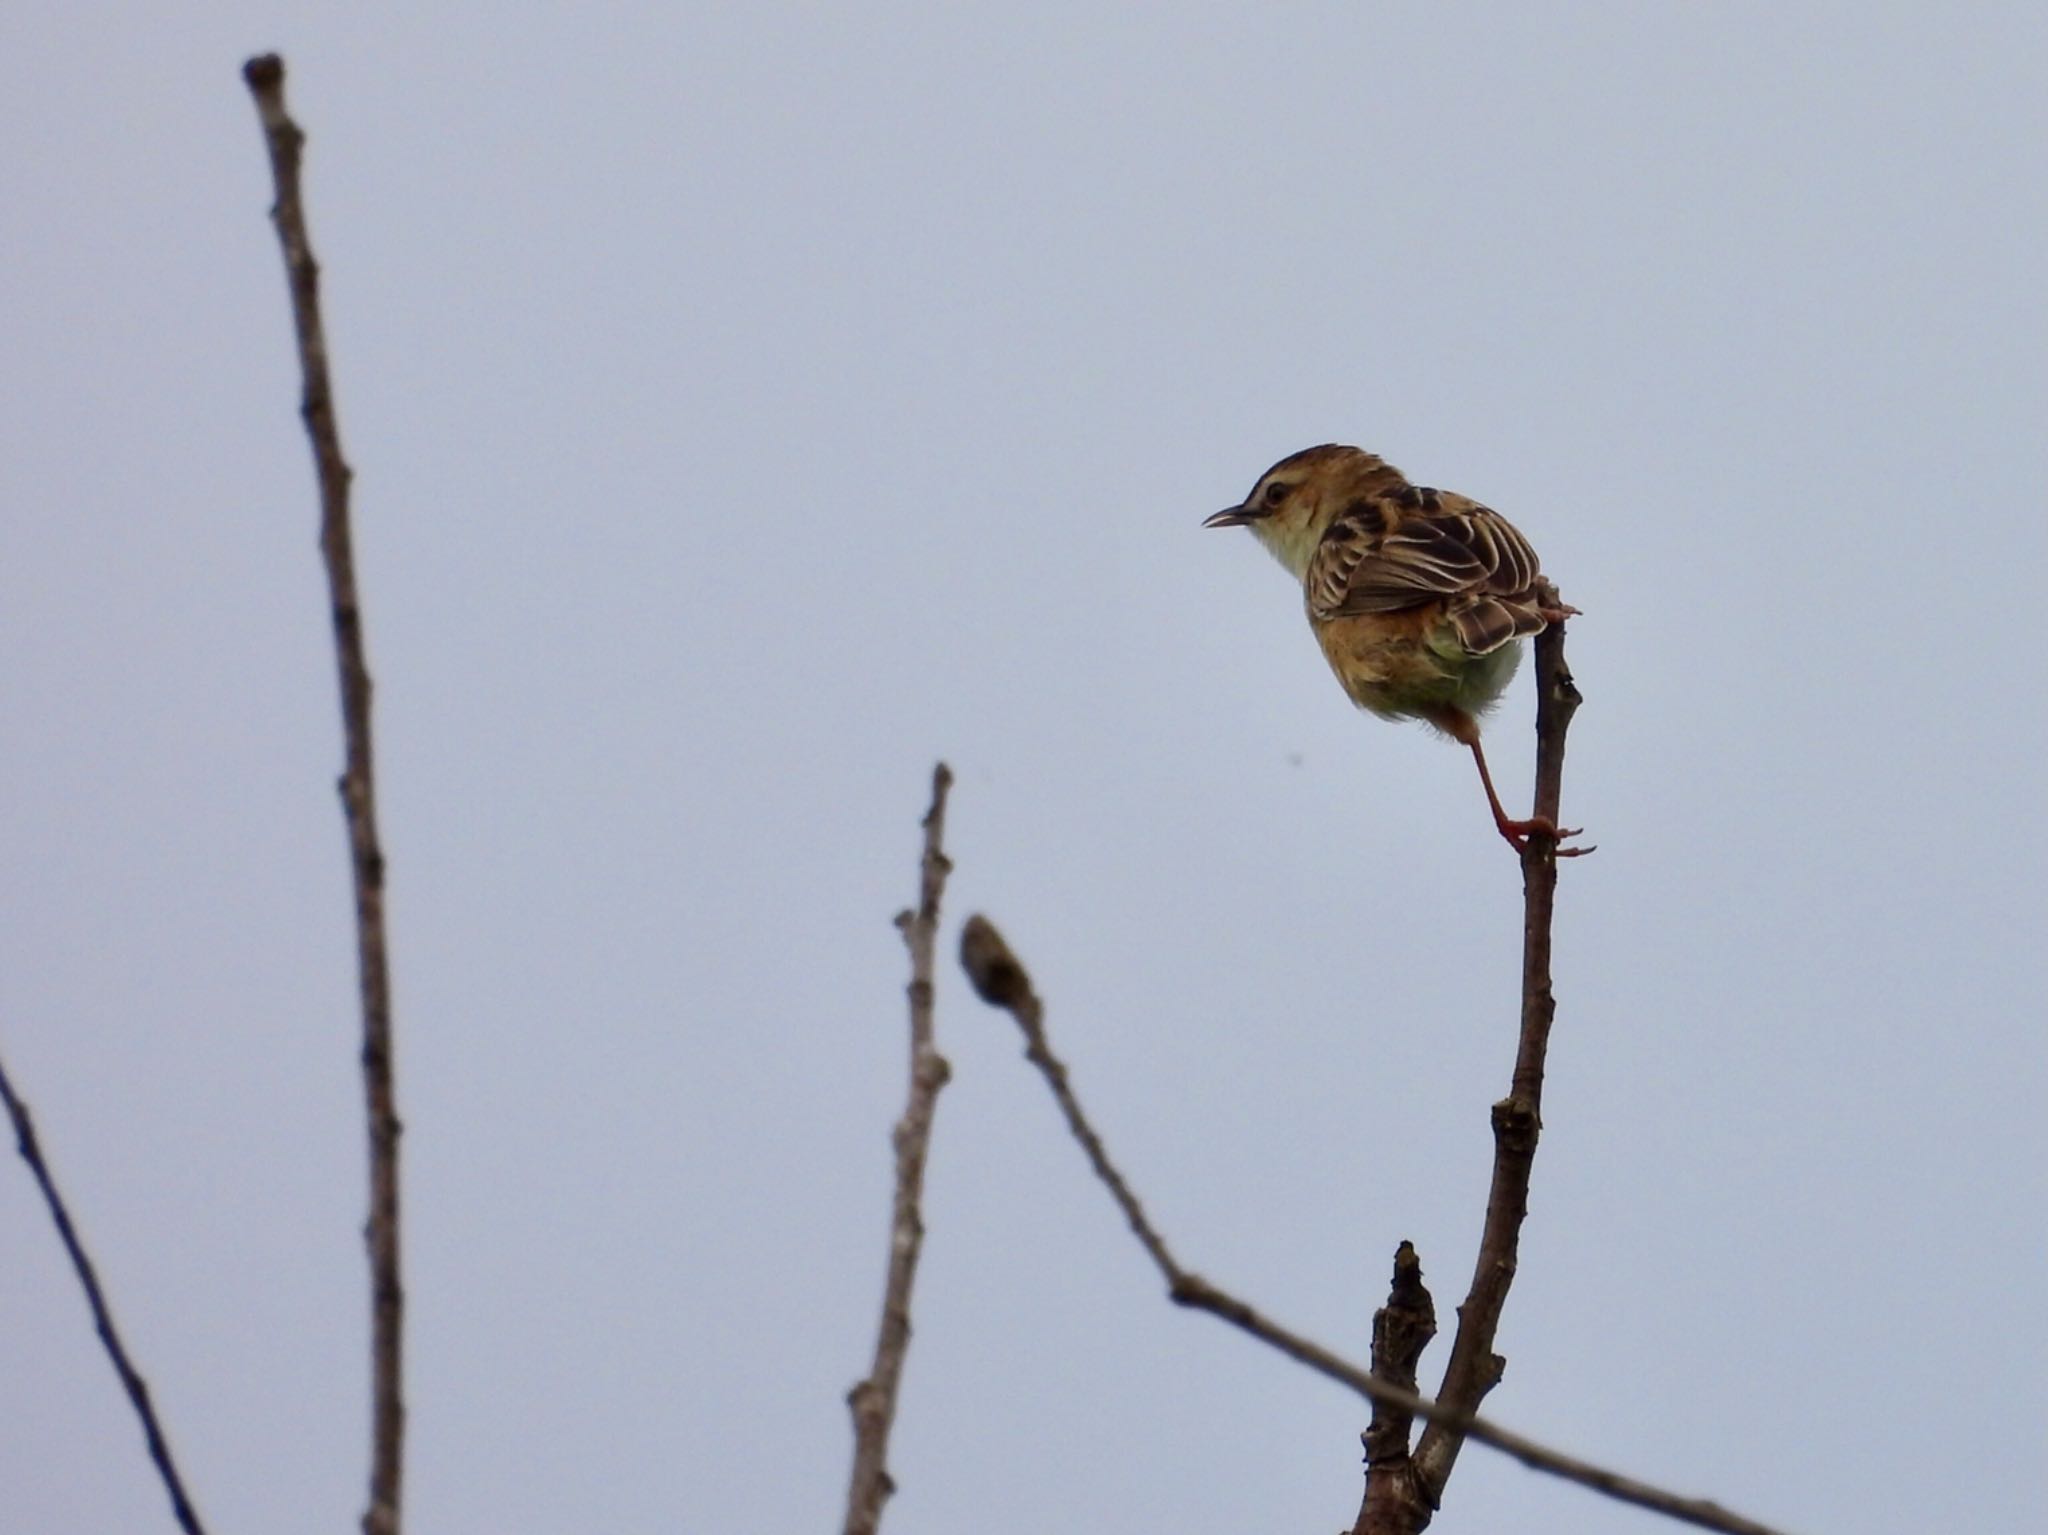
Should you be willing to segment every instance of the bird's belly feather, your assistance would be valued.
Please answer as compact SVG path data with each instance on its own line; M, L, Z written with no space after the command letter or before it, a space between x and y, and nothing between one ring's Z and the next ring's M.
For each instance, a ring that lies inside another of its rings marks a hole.
M1437 605L1391 613L1354 615L1312 625L1329 664L1350 697L1360 706L1388 719L1428 717L1448 708L1476 717L1494 705L1519 666L1521 643L1505 644L1483 655L1472 655L1456 642Z

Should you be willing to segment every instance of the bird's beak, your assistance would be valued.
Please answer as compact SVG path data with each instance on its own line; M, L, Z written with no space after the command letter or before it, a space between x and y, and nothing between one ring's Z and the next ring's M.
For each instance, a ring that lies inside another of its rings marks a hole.
M1261 509L1240 505L1217 512L1205 519L1200 526L1207 528L1245 526L1264 517L1266 513Z

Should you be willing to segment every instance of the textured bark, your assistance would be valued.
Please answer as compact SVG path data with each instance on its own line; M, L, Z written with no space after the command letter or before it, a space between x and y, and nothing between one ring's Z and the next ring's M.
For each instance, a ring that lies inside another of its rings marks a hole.
M258 110L276 189L272 214L284 259L302 376L301 414L312 448L320 501L320 545L327 575L341 699L345 763L339 785L351 853L362 1021L361 1059L368 1137L370 1199L366 1233L372 1293L372 1451L368 1504L362 1519L363 1535L399 1535L405 1414L403 1395L403 1289L401 1284L398 1150L402 1127L396 1110L390 976L384 914L385 865L377 827L371 721L372 694L353 559L349 504L352 475L341 446L319 299L319 268L311 246L300 183L304 135L284 107L284 61L274 54L249 59L242 71Z
M1383 1535L1422 1527L1433 1512L1428 1493L1416 1473L1410 1455L1413 1414L1389 1401L1375 1399L1370 1425L1362 1437L1366 1453L1367 1489L1357 1528L1361 1535ZM1422 1281L1420 1261L1411 1244L1404 1241L1397 1250L1388 1303L1374 1314L1372 1352L1372 1374L1412 1392L1416 1388L1418 1359L1437 1330L1433 1301Z
M938 1093L951 1075L947 1061L937 1051L933 1011L936 940L945 879L952 866L943 851L944 812L952 775L943 762L934 771L931 805L925 817L919 905L896 918L910 954L911 978L907 986L910 1031L909 1086L906 1108L894 1131L895 1176L888 1268L872 1370L847 1395L854 1423L855 1449L844 1527L845 1535L874 1535L894 1483L887 1470L887 1453L911 1331L911 1297L924 1234L922 1190Z

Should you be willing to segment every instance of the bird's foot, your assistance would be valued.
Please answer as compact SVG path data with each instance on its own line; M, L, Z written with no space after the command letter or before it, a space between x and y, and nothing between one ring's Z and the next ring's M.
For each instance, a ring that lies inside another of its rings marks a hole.
M1582 610L1559 601L1540 605L1537 609L1538 615L1544 619L1547 624L1555 625L1563 623L1568 617L1582 615Z
M1596 851L1598 846L1566 847L1561 845L1564 840L1582 834L1582 829L1560 829L1549 817L1533 816L1525 820L1499 818L1497 825L1504 839L1520 854L1526 851L1532 837L1548 838L1553 844L1554 856L1560 858L1582 856Z

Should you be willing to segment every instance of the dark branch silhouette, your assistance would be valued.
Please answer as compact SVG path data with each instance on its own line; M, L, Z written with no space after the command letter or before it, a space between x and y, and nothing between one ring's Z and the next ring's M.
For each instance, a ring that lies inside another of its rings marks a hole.
M301 411L312 449L319 490L320 543L329 584L345 743L345 767L339 785L351 851L363 1026L361 1053L369 1147L370 1197L366 1234L372 1285L372 1454L368 1505L361 1521L365 1535L399 1535L404 1428L398 1150L401 1127L395 1104L390 985L384 914L385 865L377 831L371 729L371 694L352 551L349 502L352 473L342 454L319 300L319 268L311 247L301 189L302 132L285 110L283 59L266 55L250 59L242 70L259 115L276 188L272 215L284 258L302 376Z
M1557 867L1556 838L1535 834L1521 855L1524 889L1523 970L1518 1043L1509 1095L1491 1108L1495 1157L1474 1276L1459 1319L1437 1401L1455 1413L1474 1413L1505 1370L1505 1361L1493 1349L1501 1312L1516 1271L1520 1228L1527 1212L1528 1190L1538 1136L1546 1051L1555 1008L1550 968ZM1369 1429L1367 1487L1354 1535L1414 1535L1430 1523L1465 1436L1451 1421L1432 1420L1409 1457L1404 1432L1398 1444L1385 1432L1376 1445ZM1535 815L1556 826L1559 818L1567 730L1581 700L1565 662L1562 622L1545 629L1534 642L1537 697ZM1562 607L1554 590L1547 593L1552 607Z
M1523 978L1520 1033L1509 1095L1492 1108L1495 1160L1475 1275L1460 1317L1440 1398L1463 1408L1475 1409L1500 1377L1501 1363L1491 1350L1498 1320L1517 1267L1519 1237L1538 1137L1547 1046L1555 1009L1550 967L1557 868L1550 839L1537 837L1522 855L1525 898ZM1581 699L1565 664L1563 625L1546 630L1535 642L1538 692L1535 814L1557 821L1566 733ZM1457 1435L1432 1429L1424 1432L1416 1454L1422 1474L1440 1488L1457 1456Z
M97 1333L141 1423L151 1459L168 1494L178 1526L189 1535L204 1535L203 1527L185 1489L162 1426L155 1413L148 1385L132 1362L108 1306L95 1269L42 1152L28 1107L16 1092L3 1063L0 1063L0 1096L13 1127L19 1152L37 1183L88 1302Z
M1388 1401L1374 1401L1371 1422L1363 1437L1368 1471L1366 1493L1359 1524L1361 1530L1421 1528L1433 1511L1426 1502L1414 1507L1422 1492L1413 1476L1406 1473L1414 1415ZM1419 1259L1412 1245L1404 1240L1396 1252L1389 1302L1374 1315L1371 1363L1373 1375L1414 1392L1420 1356L1437 1331L1432 1297L1423 1283Z
M885 1463L911 1331L910 1301L924 1233L921 1203L926 1162L938 1094L950 1076L950 1066L937 1049L933 1019L935 951L944 883L952 867L943 850L944 813L953 775L942 762L934 769L931 804L922 822L924 836L918 905L895 919L910 953L911 977L907 987L910 1032L908 1101L893 1134L895 1180L887 1277L873 1364L869 1373L847 1395L854 1423L855 1449L844 1529L845 1535L875 1535L886 1499L895 1489Z
M1073 1091L1067 1066L1052 1051L1044 1021L1044 1010L1028 974L994 925L978 914L966 922L960 945L962 967L983 1000L1010 1013L1024 1034L1027 1058L1041 1071L1074 1137L1164 1279L1173 1302L1216 1316L1329 1379L1345 1385L1371 1401L1485 1443L1528 1466L1675 1519L1729 1535L1783 1535L1769 1527L1730 1513L1708 1500L1686 1498L1577 1459L1379 1377L1262 1315L1248 1304L1186 1269L1175 1257L1109 1154Z

